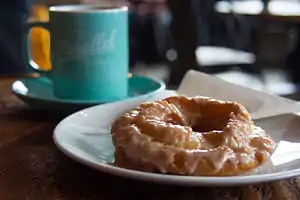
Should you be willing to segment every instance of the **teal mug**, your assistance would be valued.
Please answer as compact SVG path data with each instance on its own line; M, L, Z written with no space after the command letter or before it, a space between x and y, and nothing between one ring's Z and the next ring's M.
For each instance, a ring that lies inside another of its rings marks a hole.
M120 100L127 97L128 89L129 54L128 49L128 10L126 6L107 6L85 5L64 5L62 6L53 6L49 8L49 12L50 18L49 22L33 22L27 24L25 34L25 54L28 65L43 76L47 76L52 81L54 94L57 98L77 100L96 100L104 102L108 102ZM42 27L50 31L51 61L52 69L46 72L39 69L38 65L30 58L28 37L31 27Z

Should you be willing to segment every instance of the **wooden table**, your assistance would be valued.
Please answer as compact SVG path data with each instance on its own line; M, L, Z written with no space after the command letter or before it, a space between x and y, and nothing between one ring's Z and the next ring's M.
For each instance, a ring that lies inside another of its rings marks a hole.
M260 200L258 199L290 200L299 199L300 192L299 188L300 184L300 180L296 179L275 182L261 185L226 188L212 188L198 187L190 188L158 185L125 179L101 173L93 170L73 161L57 150L52 141L52 132L54 127L63 117L56 114L31 109L20 101L11 93L10 88L13 79L8 79L0 78L0 200L103 200L126 199L157 200L161 199L166 200L170 199L175 200L194 200L198 199L209 200Z

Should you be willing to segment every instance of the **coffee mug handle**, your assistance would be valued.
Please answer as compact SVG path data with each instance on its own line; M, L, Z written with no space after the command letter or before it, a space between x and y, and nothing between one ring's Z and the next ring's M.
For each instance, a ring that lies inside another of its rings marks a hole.
M23 39L24 53L26 65L29 66L30 69L32 69L40 74L44 76L48 76L49 72L50 71L42 70L41 69L38 65L32 58L30 52L30 45L29 34L31 29L35 27L38 27L43 28L49 31L49 22L30 22L25 25L24 37Z

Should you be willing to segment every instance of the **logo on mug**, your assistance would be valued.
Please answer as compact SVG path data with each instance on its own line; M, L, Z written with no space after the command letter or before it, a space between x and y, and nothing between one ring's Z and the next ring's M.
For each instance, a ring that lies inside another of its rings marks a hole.
M111 52L115 50L115 44L116 30L112 30L111 32L107 33L103 32L97 33L93 36L91 37L87 37L87 35L90 35L85 31L75 31L77 36L77 38L81 38L80 40L76 40L68 41L68 39L62 41L57 44L59 45L57 49L58 51L57 56L61 59L66 61L67 60L73 60L84 59L91 56L100 55L102 54Z

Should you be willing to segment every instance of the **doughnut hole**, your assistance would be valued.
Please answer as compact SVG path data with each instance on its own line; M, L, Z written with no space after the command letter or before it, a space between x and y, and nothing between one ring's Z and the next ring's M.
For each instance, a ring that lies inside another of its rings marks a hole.
M224 145L226 134L224 133L225 129L225 128L234 116L232 112L228 111L229 112L223 112L217 117L211 118L211 116L205 115L200 118L198 118L192 126L191 125L193 131L202 134L203 139L204 139L202 147L202 149L218 148L216 147Z
M195 124L191 126L193 130L193 131L201 133L205 132L216 131L222 131L225 127L226 126L229 119L229 117L225 119L218 119L218 121L202 119L198 120Z
M201 117L196 118L196 119L193 124L191 124L192 129L196 132L202 132L219 131L223 130L230 120L231 118L235 117L234 112L232 112L232 110L225 107L227 109L222 109L220 106L219 109L211 108L209 108L203 109Z

